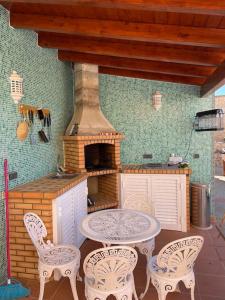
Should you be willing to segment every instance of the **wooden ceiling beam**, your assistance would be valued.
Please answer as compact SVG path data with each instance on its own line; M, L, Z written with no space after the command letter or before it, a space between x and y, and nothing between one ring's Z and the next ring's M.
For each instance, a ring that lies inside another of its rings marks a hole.
M71 51L102 55L115 56L148 60L153 60L178 63L193 64L209 66L215 66L221 63L225 58L225 54L222 50L205 48L191 49L187 46L178 48L161 44L153 44L141 42L123 41L119 40L107 39L89 38L70 35L56 34L52 33L40 32L38 35L38 45L42 47L53 48Z
M220 47L225 47L225 30L221 29L196 27L190 27L171 25L159 24L137 23L118 21L77 18L73 18L54 16L30 14L19 14L11 12L10 17L10 26L17 28L31 29L37 31L44 31L88 36L112 38L139 41L154 42L178 44L222 48Z
M213 93L219 88L225 84L225 60L215 71L205 82L202 86L201 88L200 95L201 97L205 97Z
M73 5L84 5L92 7L118 8L125 9L138 9L154 11L159 11L183 13L205 14L225 16L225 1L223 0L218 1L206 0L182 0L182 2L175 0L125 0L77 0L48 0L48 4L52 4ZM39 4L45 4L46 0L12 0L9 2L18 3L23 3L32 4L30 3ZM9 1L0 1L4 3Z
M112 68L100 66L99 69L99 73L104 74L118 76L128 77L144 79L151 80L163 81L176 83L180 83L194 85L199 85L199 86L203 84L205 80L205 78L174 75L163 74L139 71L128 70L126 69Z
M77 62L84 63L96 64L100 66L104 66L109 67L126 69L159 73L180 75L187 76L205 77L211 75L215 71L216 67L209 67L193 65L181 64L153 61L148 60L134 59L119 57L100 55L86 54L77 52L65 51L58 51L58 58L63 61Z

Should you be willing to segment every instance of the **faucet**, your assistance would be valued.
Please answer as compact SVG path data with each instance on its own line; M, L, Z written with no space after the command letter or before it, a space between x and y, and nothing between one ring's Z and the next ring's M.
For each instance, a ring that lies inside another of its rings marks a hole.
M59 176L64 172L61 166L60 165L60 156L58 153L57 159L57 163L56 167L57 171L57 175L59 175Z

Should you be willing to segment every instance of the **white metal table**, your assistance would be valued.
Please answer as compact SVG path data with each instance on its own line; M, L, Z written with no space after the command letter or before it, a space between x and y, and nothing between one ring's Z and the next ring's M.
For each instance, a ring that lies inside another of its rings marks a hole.
M141 253L145 255L147 259L147 266L146 270L147 276L147 282L145 290L141 297L143 298L148 288L150 278L148 270L148 262L154 249L154 237L158 235L161 229L159 221L154 217L139 211L127 209L108 209L92 213L84 217L80 225L80 230L83 235L93 240L103 243L104 246L109 246L112 244L129 245L133 247L137 247Z

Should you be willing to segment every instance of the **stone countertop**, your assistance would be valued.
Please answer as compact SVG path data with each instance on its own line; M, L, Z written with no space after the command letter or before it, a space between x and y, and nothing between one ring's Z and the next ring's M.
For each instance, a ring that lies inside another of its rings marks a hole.
M16 186L15 188L9 191L9 198L14 198L22 194L28 198L28 197L33 198L41 198L52 199L57 197L61 195L81 182L85 180L88 176L84 174L79 174L79 175L73 178L60 179L56 179L50 178L50 174L49 176L42 177L36 180L29 182L25 184Z
M214 176L214 178L220 180L221 181L225 181L225 176L221 176L223 175L219 176Z
M123 165L122 168L121 172L123 173L138 174L183 174L190 175L192 172L193 171L189 168L178 168L178 166L169 166L166 164L162 164L162 166L158 167L147 167L149 168L144 167L144 164L130 164L126 165Z

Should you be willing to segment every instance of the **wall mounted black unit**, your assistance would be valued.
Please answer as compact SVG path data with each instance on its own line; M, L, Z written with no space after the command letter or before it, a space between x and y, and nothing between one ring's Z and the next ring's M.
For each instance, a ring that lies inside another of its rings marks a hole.
M213 110L209 110L196 113L194 124L194 127L195 131L213 131L224 130L224 113L222 109L211 109Z

